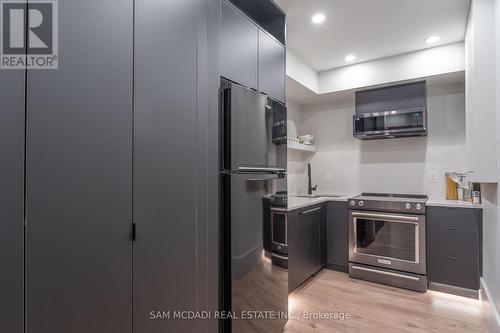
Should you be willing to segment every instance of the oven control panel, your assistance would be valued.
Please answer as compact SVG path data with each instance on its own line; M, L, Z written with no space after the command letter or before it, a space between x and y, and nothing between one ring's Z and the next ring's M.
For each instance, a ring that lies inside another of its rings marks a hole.
M353 198L348 201L348 205L349 209L356 210L381 211L386 212L420 214L425 214L425 202L406 201L402 200L395 201L383 200L371 200L363 199Z

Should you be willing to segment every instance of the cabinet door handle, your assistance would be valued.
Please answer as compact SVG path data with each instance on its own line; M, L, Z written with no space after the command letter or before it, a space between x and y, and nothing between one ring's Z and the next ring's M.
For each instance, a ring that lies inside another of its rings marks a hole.
M320 207L318 207L316 208L302 212L300 213L304 215L320 210L322 208Z

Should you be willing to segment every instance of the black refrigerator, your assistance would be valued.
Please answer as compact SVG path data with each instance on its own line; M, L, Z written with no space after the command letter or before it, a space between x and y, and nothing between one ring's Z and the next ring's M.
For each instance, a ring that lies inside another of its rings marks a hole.
M220 299L222 314L221 326L224 333L236 333L257 332L270 333L282 331L287 321L288 301L288 270L274 264L269 253L264 250L264 237L270 230L264 229L263 212L263 203L265 198L279 191L286 191L287 141L287 111L285 106L261 93L221 78L221 97L220 101L221 123L221 212L220 235L221 242L220 253L221 272Z

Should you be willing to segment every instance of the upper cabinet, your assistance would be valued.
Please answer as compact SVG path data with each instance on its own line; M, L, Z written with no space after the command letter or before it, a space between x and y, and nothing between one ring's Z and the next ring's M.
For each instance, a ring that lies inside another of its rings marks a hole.
M233 5L223 0L221 14L220 55L220 61L221 75L226 78L238 83L254 89L258 89L258 50L259 28Z
M280 101L284 102L285 98L285 50L284 46L266 32L260 29L259 34L259 61L258 76L259 90L271 96Z
M496 90L496 83L495 70L496 66L495 53L495 27L493 1L475 0L472 2L465 42L466 52L466 121L468 169L473 170L472 180L479 182L497 182L497 157L496 118L496 102L495 98Z
M286 15L276 4L274 0L230 0L230 2L234 4L245 13L258 25L283 44L285 44L285 25Z
M222 76L230 80L265 93L278 101L285 102L285 62L286 56L285 47L281 40L284 36L284 15L278 8L273 12L270 8L267 13L276 18L265 20L262 10L256 13L253 7L241 8L240 3L236 3L244 12L228 1L223 1L221 11L220 67ZM272 2L265 0L273 7L277 8Z

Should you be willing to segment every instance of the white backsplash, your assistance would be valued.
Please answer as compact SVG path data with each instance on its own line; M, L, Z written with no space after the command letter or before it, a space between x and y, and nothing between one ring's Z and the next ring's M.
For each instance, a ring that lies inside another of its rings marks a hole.
M354 113L354 100L334 105L306 107L303 111L297 104L289 103L289 120L295 122L299 134L314 134L318 152L314 154L289 151L288 191L292 194L305 193L307 188L307 162L312 164L312 185L318 184L318 193L338 193L350 195L366 192L385 192L426 194L433 198L443 198L445 194L444 172L465 169L465 108L464 85L454 85L429 87L428 94L429 136L425 137L404 138L388 140L361 141L352 137L352 117ZM328 181L326 176L330 172L333 178ZM436 177L437 183L430 181Z

